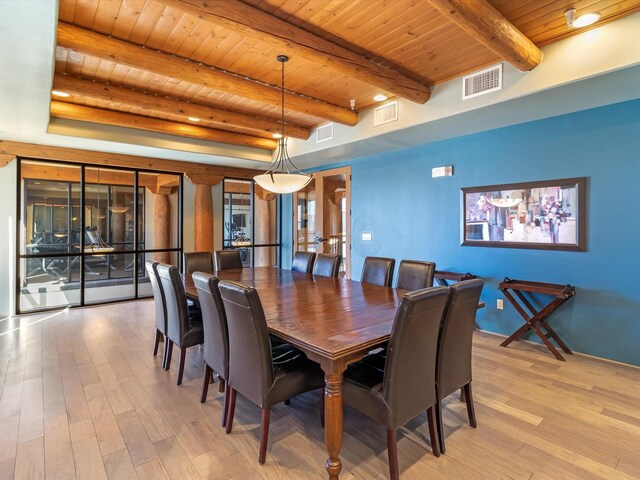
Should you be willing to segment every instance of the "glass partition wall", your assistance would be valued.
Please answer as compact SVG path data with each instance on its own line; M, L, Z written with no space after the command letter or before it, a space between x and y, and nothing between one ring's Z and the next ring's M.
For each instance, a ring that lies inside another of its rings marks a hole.
M18 204L18 262L16 311L20 313L69 306L78 306L147 297L153 293L143 263L150 258L177 265L181 257L181 201L182 175L154 172L22 159L19 163L18 178L20 185Z
M223 190L223 248L239 250L244 267L274 266L279 265L279 227L278 202L277 195L266 191L251 180L224 179Z

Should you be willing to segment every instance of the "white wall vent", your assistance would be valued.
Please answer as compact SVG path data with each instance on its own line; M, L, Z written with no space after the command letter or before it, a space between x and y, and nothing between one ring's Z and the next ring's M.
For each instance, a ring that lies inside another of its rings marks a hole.
M474 73L470 75L463 77L463 94L462 98L464 100L498 90L502 89L502 80L503 68L502 63L491 67Z
M334 128L333 130L334 123L329 123L324 125L317 127L316 132L316 142L318 143L332 139L333 139L333 134Z
M398 120L398 104L397 100L385 104L374 109L374 126L378 126L380 125Z

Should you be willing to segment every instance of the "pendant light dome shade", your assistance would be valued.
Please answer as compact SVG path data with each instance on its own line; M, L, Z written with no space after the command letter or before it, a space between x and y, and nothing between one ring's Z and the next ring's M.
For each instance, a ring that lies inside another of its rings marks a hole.
M282 92L281 115L281 136L279 140L277 153L268 171L263 174L254 177L255 182L266 190L274 193L281 194L293 193L303 188L311 181L312 175L300 171L293 163L289 157L287 150L287 139L285 135L284 106L284 63L288 61L288 57L284 55L278 55L277 60L282 63Z

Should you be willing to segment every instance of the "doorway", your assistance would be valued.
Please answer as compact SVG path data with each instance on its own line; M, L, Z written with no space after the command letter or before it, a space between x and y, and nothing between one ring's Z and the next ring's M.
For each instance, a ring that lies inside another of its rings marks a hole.
M350 167L343 167L314 173L311 182L303 189L294 194L294 251L306 251L320 253L340 254L342 258L340 273L350 279L350 256L351 234L350 230L351 220L351 174Z

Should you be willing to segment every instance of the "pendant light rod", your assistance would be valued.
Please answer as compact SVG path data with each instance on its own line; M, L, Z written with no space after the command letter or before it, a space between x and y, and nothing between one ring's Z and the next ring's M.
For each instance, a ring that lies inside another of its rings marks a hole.
M276 57L281 64L281 135L279 140L277 153L269 169L266 173L254 177L254 180L262 187L269 191L276 193L291 193L299 190L307 185L311 180L312 176L299 170L293 163L290 158L287 151L287 143L285 121L285 64L289 59L289 57L281 54Z

